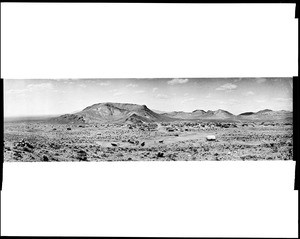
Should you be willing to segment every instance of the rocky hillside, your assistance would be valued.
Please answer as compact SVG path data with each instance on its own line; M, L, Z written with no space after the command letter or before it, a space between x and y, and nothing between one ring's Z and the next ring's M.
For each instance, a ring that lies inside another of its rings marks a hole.
M130 104L118 103L114 103L109 102L105 103L100 103L89 106L77 113L73 114L67 114L53 119L54 122L61 123L120 123L127 122L131 123L146 122L157 122L172 121L169 117L156 113L151 110L145 105Z

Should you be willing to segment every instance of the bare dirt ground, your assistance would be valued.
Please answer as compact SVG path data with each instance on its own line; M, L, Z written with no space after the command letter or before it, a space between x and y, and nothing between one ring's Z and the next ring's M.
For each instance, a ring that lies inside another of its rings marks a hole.
M201 122L156 123L135 125L131 124L116 125L110 124L79 125L51 124L41 121L31 122L5 122L4 129L4 162L74 161L191 161L212 160L216 161L231 160L293 160L293 154L293 128L292 123L280 122L275 123L269 122L239 122L235 123ZM206 135L216 135L216 141L206 141Z

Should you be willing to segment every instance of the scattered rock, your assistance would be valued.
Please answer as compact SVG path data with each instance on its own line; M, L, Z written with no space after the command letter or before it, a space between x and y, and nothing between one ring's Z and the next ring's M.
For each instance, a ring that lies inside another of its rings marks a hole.
M30 148L26 147L23 147L23 151L31 153L33 152Z
M132 144L134 144L134 141L133 141L129 139L128 138L128 142Z
M27 142L24 144L29 148L33 149L34 147L34 146Z
M49 161L49 158L45 155L43 155L42 160L45 161Z
M145 144L145 142L143 142L142 141L141 146L144 146Z
M82 161L87 161L87 153L83 150L79 150L77 153L77 159L81 160Z
M20 151L14 151L13 155L14 157L14 159L18 160L22 158L22 155Z
M164 153L160 152L158 152L157 157L164 157Z
M291 141L287 141L286 143L288 146L292 146L293 145Z

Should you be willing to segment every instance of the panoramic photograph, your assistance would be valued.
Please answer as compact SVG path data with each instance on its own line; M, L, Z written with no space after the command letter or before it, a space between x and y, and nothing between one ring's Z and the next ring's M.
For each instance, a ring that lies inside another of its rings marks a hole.
M272 160L293 160L293 78L120 78L116 79L108 78L90 79L4 79L4 162L49 162L100 161L219 161Z

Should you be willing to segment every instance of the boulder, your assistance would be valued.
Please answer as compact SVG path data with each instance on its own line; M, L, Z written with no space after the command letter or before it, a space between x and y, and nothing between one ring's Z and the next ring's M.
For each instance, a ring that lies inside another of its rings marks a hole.
M77 153L77 159L84 161L88 160L87 159L87 153L85 151L81 150L80 149Z
M136 143L135 142L129 139L128 138L128 142L132 144Z
M26 147L23 147L23 151L31 153L33 152L30 148Z
M34 147L34 146L27 142L25 144L28 148L33 149Z
M49 161L49 158L45 155L43 155L42 160L45 161Z
M158 152L157 157L164 157L164 153L160 152Z

